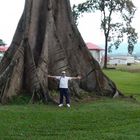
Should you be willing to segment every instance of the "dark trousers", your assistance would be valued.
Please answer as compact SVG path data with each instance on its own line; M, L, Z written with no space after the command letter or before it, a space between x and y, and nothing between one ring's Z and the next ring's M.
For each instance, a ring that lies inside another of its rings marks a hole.
M63 104L63 98L65 95L66 103L67 105L68 103L69 105L70 101L69 95L68 88L61 88L59 89L60 91L60 104Z

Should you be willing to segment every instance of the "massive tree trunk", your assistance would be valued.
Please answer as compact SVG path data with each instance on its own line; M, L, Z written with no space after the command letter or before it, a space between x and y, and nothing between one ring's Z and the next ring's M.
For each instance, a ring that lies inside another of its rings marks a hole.
M57 82L47 78L47 75L59 75L62 70L66 70L69 76L75 76L79 74L83 78L79 81L74 81L70 83L70 89L73 97L78 98L85 91L91 92L98 95L113 96L117 91L115 84L104 75L98 63L91 55L88 50L79 32L72 19L70 5L69 0L26 0L25 8L18 25L13 40L0 65L0 99L2 103L8 102L13 96L17 96L22 93L25 93L31 96L31 101L39 100L43 100L45 102L54 101L49 91L55 88Z

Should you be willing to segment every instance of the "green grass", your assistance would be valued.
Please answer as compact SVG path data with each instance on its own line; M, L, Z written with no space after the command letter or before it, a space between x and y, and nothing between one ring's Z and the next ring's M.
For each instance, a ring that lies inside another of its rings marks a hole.
M140 109L140 105L129 101L113 100L104 99L99 101L82 104L83 103L77 104L72 104L72 107L70 109L65 107L61 108L51 105L18 105L20 106L15 105L1 106L0 109L0 139L5 140L139 140L140 138Z
M25 104L29 99L21 96L13 102L20 105L10 105L0 106L0 140L140 140L140 104L137 102L119 99L104 99L86 103L72 103L72 107L68 108L64 107L60 108L54 105L46 105L40 104L29 105ZM140 98L140 85L139 87L140 79L140 74L136 73L131 73L122 71L114 70L103 70L117 85L120 90L126 95L132 95L136 96ZM21 100L23 104L21 106Z
M105 74L112 80L115 82L118 88L119 89L126 95L133 95L138 98L140 99L140 74L138 73L133 73L124 71L114 70L104 70Z

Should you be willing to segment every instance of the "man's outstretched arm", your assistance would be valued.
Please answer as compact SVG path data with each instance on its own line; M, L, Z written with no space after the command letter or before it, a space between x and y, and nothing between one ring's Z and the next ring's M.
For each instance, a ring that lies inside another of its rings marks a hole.
M54 76L48 75L48 78L56 78L56 76Z
M76 77L71 77L71 79L79 79L80 81L81 77L82 76L78 76Z

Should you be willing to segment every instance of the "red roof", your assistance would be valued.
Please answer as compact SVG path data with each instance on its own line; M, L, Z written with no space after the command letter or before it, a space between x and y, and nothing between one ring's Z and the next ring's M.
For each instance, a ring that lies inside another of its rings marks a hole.
M86 44L89 50L105 50L101 48L95 44L89 42L87 43Z
M8 47L6 46L0 46L0 52L4 52L7 51Z

